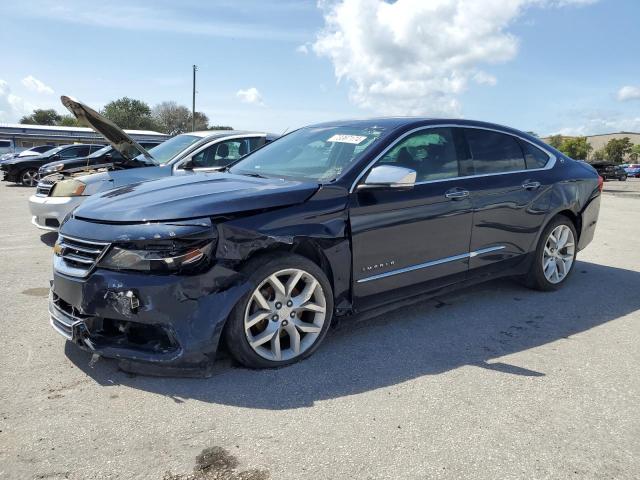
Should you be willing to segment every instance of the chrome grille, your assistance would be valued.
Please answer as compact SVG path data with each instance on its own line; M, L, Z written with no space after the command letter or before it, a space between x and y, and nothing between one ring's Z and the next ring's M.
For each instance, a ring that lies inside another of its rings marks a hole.
M67 275L78 277L86 277L94 268L106 251L110 244L109 243L84 240L60 235L55 248L54 261L54 269L60 273Z
M41 196L48 196L53 186L57 181L61 179L59 176L55 176L47 176L40 179L37 186L36 191L36 195Z
M73 336L73 329L74 325L83 322L87 317L79 312L73 307L66 303L51 291L50 293L49 304L50 324L55 330L67 339L71 340Z

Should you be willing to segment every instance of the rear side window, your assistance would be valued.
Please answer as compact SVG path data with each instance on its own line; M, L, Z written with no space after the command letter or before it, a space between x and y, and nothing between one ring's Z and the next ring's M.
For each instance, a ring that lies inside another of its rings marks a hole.
M458 177L459 173L458 157L455 142L450 128L435 128L422 130L411 135L401 141L380 159L379 164L384 165L393 165L408 168L416 171L416 182L446 179Z
M549 156L545 152L529 143L525 141L521 141L520 144L524 153L526 165L526 169L539 169L545 167L549 160Z
M525 170L526 166L522 150L517 140L513 137L509 135L487 130L475 129L465 129L465 133L471 152L475 174L485 174L500 173L514 171Z

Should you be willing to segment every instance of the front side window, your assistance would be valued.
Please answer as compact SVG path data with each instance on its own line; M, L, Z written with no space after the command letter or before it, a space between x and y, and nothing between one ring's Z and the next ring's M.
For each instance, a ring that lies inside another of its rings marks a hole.
M416 182L446 179L459 176L459 166L456 148L451 129L447 128L434 128L417 132L402 140L379 160L378 165L393 165L408 168L416 171Z
M485 174L500 173L523 170L526 168L525 161L521 147L515 138L509 135L487 130L466 128L465 133L471 152L475 174Z
M68 159L85 156L89 155L89 146L84 146L80 147L75 147L69 148L60 152L60 157L64 159Z
M256 148L259 138L242 138L228 140L216 143L206 148L192 157L192 164L193 168L208 168L223 167L243 157Z
M545 152L529 143L530 142L522 141L520 143L525 156L526 168L529 169L537 169L544 168L549 160L549 156Z
M334 180L355 163L383 134L383 128L374 127L332 126L330 127L308 127L299 129L257 150L245 159L237 163L230 169L231 173L317 181L322 183Z

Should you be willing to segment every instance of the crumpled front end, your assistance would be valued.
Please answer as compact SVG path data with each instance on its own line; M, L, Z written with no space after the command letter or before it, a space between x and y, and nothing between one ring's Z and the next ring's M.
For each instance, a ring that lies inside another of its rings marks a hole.
M210 258L191 256L173 271L175 260L197 250L187 246L188 254L173 255L176 248L183 248L182 243L206 246L210 250L216 234L209 219L163 224L145 224L118 226L86 222L70 219L63 227L54 251L54 273L49 303L50 323L56 331L82 348L106 357L179 368L203 370L214 361L222 328L231 308L246 291L235 270ZM139 256L143 248L156 252L163 248L170 253L163 256L155 254L145 265ZM145 266L154 271L144 271Z

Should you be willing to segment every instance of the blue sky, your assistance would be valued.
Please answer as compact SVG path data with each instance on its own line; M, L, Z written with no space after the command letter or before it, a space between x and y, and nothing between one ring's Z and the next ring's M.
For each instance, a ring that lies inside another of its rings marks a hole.
M213 123L278 132L310 123L332 119L397 114L465 117L497 122L543 134L556 133L579 134L640 130L640 2L633 0L405 0L385 3L381 0L305 1L300 0L138 1L23 0L0 5L2 56L0 75L0 121L11 122L34 107L63 109L58 99L61 94L71 95L96 108L122 95L142 99L151 105L168 99L191 106L191 64L199 65L197 109L205 112Z

